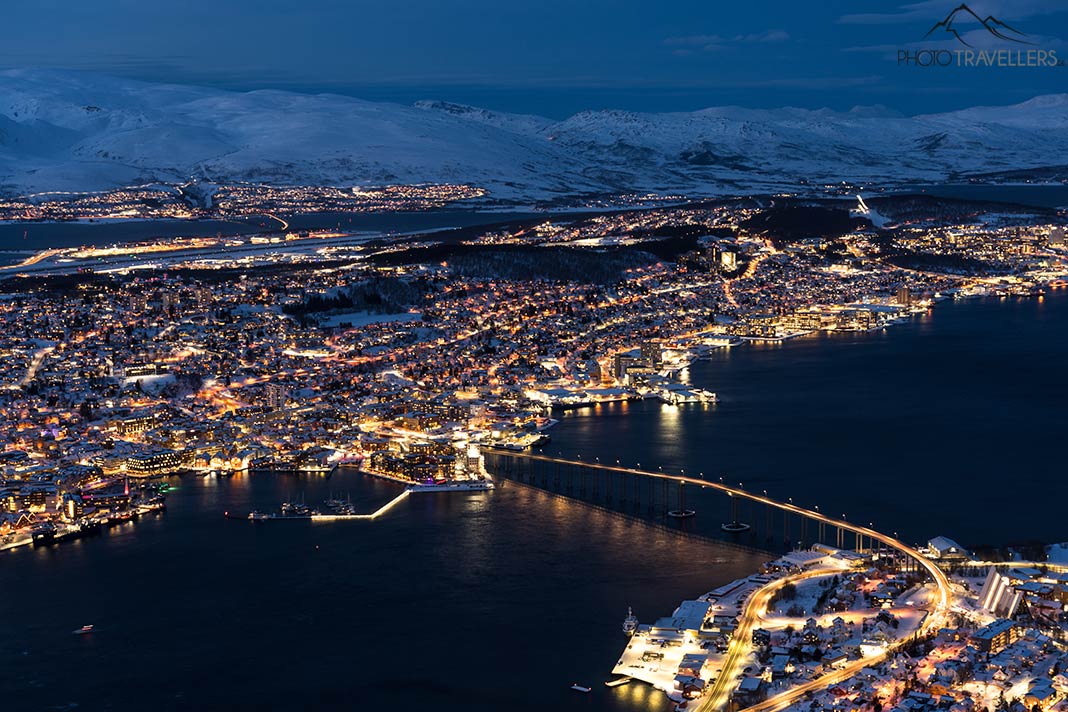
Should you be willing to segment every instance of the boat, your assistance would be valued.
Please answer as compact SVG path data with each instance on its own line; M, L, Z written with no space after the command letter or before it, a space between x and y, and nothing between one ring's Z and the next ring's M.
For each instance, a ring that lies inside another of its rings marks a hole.
M725 523L721 525L721 529L725 532L732 533L739 533L747 531L751 529L750 524L748 524L735 521L730 523Z
M280 507L281 513L281 517L287 518L306 517L312 513L310 508L303 503L304 502L283 502Z
M607 681L604 683L606 687L610 687L611 688L621 686L627 684L633 680L633 678L629 676L624 676L613 680Z
M667 513L668 516L674 518L687 518L695 516L696 513L695 510L687 509L678 509L674 510L669 510Z
M295 520L310 520L314 515L318 515L319 512L310 510L305 513L292 512L274 513L265 513L257 511L252 512L248 515L248 519L252 521Z
M633 635L639 625L639 621L633 613L632 609L628 606L628 614L622 624L622 629L625 634L629 635Z
M570 689L580 692L585 693L590 693L592 690L592 688L577 683L573 683L570 687Z
M56 539L57 529L51 522L44 522L34 528L31 532L32 542L35 546L51 544Z
M72 634L79 635L84 635L92 633L94 629L94 625L88 624L90 625L84 625L76 630L72 631Z
M408 486L407 489L410 493L423 492L447 492L470 491L487 491L495 488L495 484L490 479L478 479L474 480L457 480L438 482L415 483Z

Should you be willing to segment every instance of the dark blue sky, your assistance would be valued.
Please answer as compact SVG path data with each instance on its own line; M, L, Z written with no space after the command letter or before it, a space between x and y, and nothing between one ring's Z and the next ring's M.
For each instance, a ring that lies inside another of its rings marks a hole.
M690 1L520 0L213 0L184 0L170 3L135 0L5 0L0 67L45 66L84 69L140 78L241 89L271 87L308 91L333 91L375 100L410 101L435 98L506 110L560 117L591 107L650 111L692 110L715 105L833 107L881 104L912 115L979 104L1010 104L1040 94L1068 91L1068 68L924 68L896 66L898 48L964 48L950 37L923 40L923 35L957 5L952 1L822 0L790 3L755 0L727 4L708 0ZM998 40L974 22L957 26L978 48L1047 48L1068 59L1068 3L1064 0L975 0L971 5L981 17L991 14L1026 34L1031 47Z

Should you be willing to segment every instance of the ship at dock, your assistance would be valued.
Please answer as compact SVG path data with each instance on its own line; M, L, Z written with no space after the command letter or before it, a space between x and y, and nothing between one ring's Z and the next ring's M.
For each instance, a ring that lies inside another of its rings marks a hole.
M413 483L407 487L407 491L414 493L421 492L452 492L475 491L485 491L495 489L495 483L486 476L485 478L459 480L455 479L451 480L420 482Z

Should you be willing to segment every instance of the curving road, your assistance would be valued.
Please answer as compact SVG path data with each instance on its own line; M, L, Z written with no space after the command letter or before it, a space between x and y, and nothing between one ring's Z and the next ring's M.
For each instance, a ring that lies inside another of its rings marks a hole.
M724 484L688 476L646 471L632 468L584 462L533 454L490 450L499 454L523 459L568 465L580 465L590 468L712 488L734 496L760 503L869 538L913 560L930 575L936 587L936 594L933 608L920 625L917 634L923 635L942 626L945 615L950 606L951 585L947 576L936 564L925 557L916 549L890 536L872 529L829 517L821 513ZM808 693L843 681L855 675L863 668L880 662L908 642L903 640L890 644L884 653L854 661L839 669L785 691L747 709L742 712L776 712L792 704ZM698 709L702 711L719 709L721 702L707 694ZM754 594L743 614L743 618L750 616L754 610Z
M738 626L731 638L724 664L710 692L705 696L699 709L714 710L725 706L736 686L738 669L752 647L751 642L752 630L762 619L775 593L785 585L812 578L841 574L842 570L838 568L823 568L803 572L774 580L752 593L741 616Z

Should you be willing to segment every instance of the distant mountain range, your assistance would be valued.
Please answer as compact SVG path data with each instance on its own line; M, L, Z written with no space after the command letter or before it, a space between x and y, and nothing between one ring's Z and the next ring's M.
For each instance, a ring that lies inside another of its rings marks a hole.
M313 185L378 185L391 183L456 182L482 185L498 200L520 202L592 194L649 192L718 195L787 190L848 182L887 186L954 179L965 175L1032 169L1068 162L1068 94L1042 96L1014 106L973 108L949 113L907 117L879 108L859 108L846 112L789 108L767 110L721 107L686 113L582 112L562 121L489 111L445 102L420 102L412 106L369 102L343 96L264 91L241 93L46 70L0 71L0 194L20 195L49 191L91 191L149 182L180 183L196 178L210 181Z

